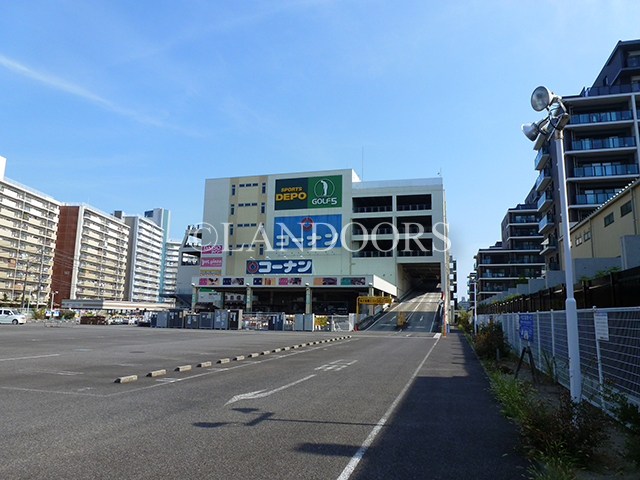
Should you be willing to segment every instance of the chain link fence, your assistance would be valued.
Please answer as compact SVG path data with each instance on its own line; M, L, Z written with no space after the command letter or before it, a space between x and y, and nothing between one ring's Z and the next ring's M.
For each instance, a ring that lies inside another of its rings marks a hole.
M625 308L593 309L578 310L578 320L580 363L582 383L582 396L591 402L603 407L601 384L611 385L614 390L626 394L630 402L640 406L640 307ZM551 311L547 312L538 312L531 314L509 313L477 315L478 325L494 322L500 322L507 341L518 356L529 345L537 368L569 389L569 366L566 321L565 311ZM527 322L533 317L533 325L527 325L527 340L521 334L521 315L529 315Z

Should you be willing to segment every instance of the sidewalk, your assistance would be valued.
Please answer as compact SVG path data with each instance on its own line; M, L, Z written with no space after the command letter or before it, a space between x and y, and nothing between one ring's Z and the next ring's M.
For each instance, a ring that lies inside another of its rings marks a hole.
M489 381L480 363L461 332L453 330L446 337L440 339L405 397L379 437L364 455L352 478L364 480L418 479L493 480L509 480L529 478L526 471L530 464L523 454L515 450L518 440L515 425L500 414L500 406L489 391Z

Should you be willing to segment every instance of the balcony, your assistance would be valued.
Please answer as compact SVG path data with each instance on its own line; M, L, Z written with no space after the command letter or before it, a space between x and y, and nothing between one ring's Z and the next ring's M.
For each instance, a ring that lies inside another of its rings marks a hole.
M577 151L594 150L609 149L628 148L636 146L636 139L632 136L625 137L612 137L596 139L598 138L587 138L579 140L575 140L571 142L571 151Z
M572 114L568 125L576 125L624 121L633 120L633 114L631 110L623 110L617 111L591 113L584 113Z
M553 192L550 190L545 190L541 195L537 203L537 208L538 212L544 211L551 207L553 203Z
M640 92L640 83L632 83L628 84L624 84L596 87L586 88L581 92L580 96L585 97L590 97L608 95L622 94L626 94L634 92Z
M548 213L540 220L539 225L539 234L543 234L553 229L554 225L554 216L552 213Z
M551 182L551 169L548 167L541 171L537 180L536 181L536 191L541 192L545 190Z
M549 145L544 145L538 152L535 158L534 163L534 168L537 170L542 170L546 165L549 158Z
M576 200L574 205L599 205L604 203L616 195L619 192L609 192L605 193L576 194Z
M580 167L574 167L573 176L574 178L597 177L623 175L638 175L639 169L637 164L626 164L595 163L591 164L586 164Z
M540 251L540 255L543 255L542 256L555 251L557 247L557 239L554 237L550 236L542 242L542 250Z

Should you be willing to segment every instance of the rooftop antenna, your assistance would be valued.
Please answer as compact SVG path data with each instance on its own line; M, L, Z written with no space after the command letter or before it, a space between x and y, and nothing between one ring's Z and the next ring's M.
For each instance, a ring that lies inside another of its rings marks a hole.
M441 173L441 167L438 172L438 176L441 177L442 176Z

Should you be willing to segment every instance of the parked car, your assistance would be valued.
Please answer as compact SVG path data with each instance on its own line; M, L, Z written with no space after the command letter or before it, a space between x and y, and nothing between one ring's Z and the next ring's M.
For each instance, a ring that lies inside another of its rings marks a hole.
M15 310L4 308L0 309L0 323L11 323L16 325L19 324L24 324L26 321L26 315L22 314Z

